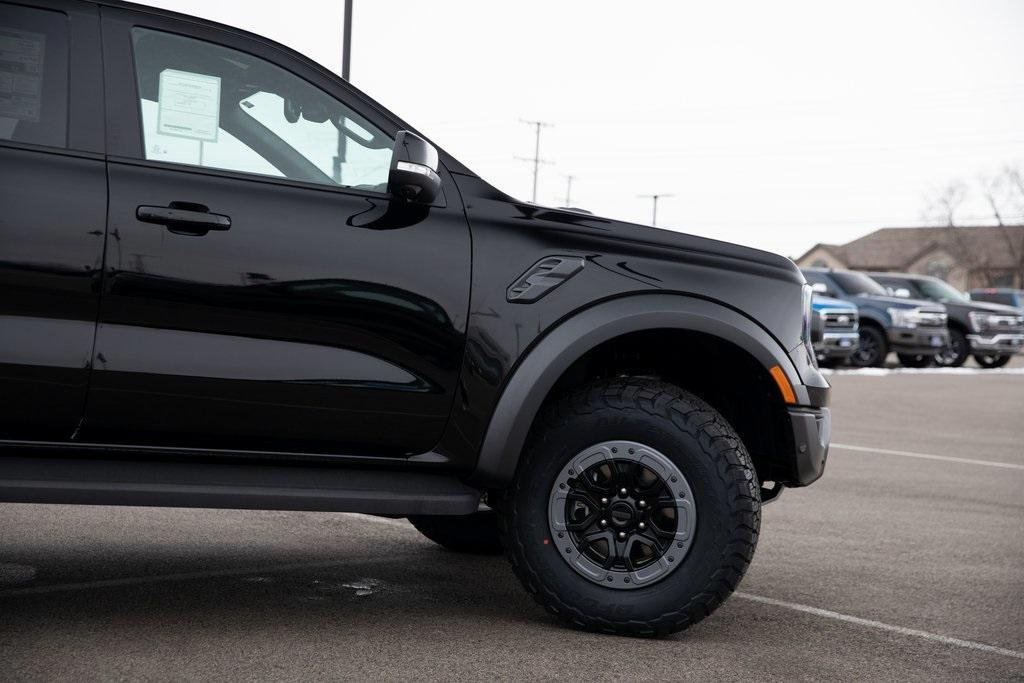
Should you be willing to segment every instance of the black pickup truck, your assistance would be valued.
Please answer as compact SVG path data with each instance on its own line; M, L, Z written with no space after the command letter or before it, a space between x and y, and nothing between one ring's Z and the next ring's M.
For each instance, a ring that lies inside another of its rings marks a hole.
M893 295L902 298L925 299L942 303L947 310L950 335L950 347L934 357L938 366L960 367L971 354L981 367L990 369L1005 366L1024 346L1024 312L1010 306L971 300L965 294L938 278L921 275L880 272L868 274Z
M606 632L653 635L681 630L707 616L736 588L754 554L763 502L821 477L830 439L829 386L817 369L809 339L811 290L793 263L784 257L735 245L518 201L500 192L350 84L288 48L237 29L120 1L22 0L0 3L0 34L9 38L26 94L0 100L10 124L0 130L0 283L0 501L342 511L409 518L425 535L454 550L490 552L503 547L527 590L565 623ZM435 71L440 97L456 78Z

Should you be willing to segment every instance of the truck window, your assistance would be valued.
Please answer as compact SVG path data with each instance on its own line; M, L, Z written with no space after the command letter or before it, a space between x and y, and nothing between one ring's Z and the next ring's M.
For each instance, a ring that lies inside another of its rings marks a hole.
M0 139L63 148L67 140L68 82L68 20L66 15L55 11L35 9L0 2Z
M804 275L807 282L812 285L823 285L827 288L825 294L829 296L834 296L836 293L834 284L825 276L819 273L812 271L804 271Z
M252 55L203 41L137 27L132 32L142 120L144 154L146 159L228 170L385 192L394 140L346 106L294 74Z
M832 276L838 285L849 295L858 295L863 294L881 296L886 296L887 292L884 288L865 274L858 272L849 271L847 272L833 272Z

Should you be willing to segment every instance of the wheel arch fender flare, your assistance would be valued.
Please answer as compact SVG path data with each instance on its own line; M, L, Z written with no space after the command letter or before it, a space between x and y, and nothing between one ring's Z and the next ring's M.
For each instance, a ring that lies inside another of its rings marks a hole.
M480 487L501 488L512 480L530 429L544 401L557 381L576 360L603 343L630 333L660 329L682 330L705 333L736 345L747 352L768 370L774 366L782 367L796 394L798 404L807 402L806 389L802 384L794 362L780 344L758 324L740 312L716 302L679 294L643 294L612 299L585 309L564 320L551 329L525 353L510 375L493 412L482 443L476 467L469 477L469 482Z
M890 326L890 320L882 314L872 309L868 309L862 308L859 313L859 321L861 325L872 325L879 328L884 334Z

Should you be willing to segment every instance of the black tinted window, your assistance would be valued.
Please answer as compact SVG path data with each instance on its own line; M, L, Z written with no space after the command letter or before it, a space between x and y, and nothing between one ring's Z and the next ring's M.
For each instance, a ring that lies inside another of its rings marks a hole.
M886 296L887 292L883 287L863 273L847 271L849 272L833 272L832 276L841 288L849 295L858 295L862 294Z
M0 3L0 139L58 147L66 146L67 133L68 51L68 28L66 15L53 11L33 9Z

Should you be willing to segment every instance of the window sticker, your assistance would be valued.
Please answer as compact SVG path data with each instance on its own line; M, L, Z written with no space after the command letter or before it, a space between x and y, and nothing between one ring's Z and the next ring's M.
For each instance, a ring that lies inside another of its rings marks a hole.
M219 122L221 79L217 77L169 69L165 69L160 75L158 101L158 125L157 130L159 134L213 142L217 141Z
M36 122L40 119L42 92L43 66L46 35L14 28L0 26L0 117Z

